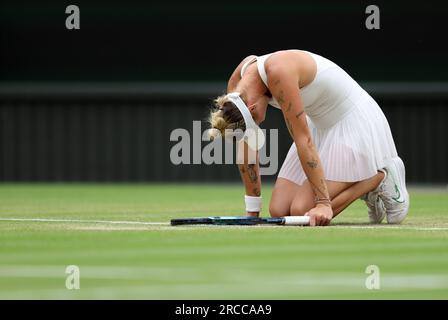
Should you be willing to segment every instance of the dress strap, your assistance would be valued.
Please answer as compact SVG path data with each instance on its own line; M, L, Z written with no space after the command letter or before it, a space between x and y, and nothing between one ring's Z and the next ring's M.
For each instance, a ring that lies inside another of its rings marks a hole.
M268 86L267 73L266 75L265 66L265 61L269 58L271 54L267 54L259 57L257 57L257 66L259 74L262 80L266 86Z

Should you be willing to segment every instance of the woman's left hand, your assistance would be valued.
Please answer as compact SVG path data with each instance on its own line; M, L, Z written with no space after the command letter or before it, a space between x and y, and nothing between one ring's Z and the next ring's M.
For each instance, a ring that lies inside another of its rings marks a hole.
M324 226L329 225L333 217L333 211L331 207L331 206L321 204L317 204L315 208L312 209L307 213L305 215L310 217L310 226Z
M246 215L250 217L259 217L259 212L246 212Z

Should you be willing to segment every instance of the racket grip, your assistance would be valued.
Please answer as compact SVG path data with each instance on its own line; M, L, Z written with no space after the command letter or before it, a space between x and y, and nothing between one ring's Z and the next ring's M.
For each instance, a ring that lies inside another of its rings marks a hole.
M309 225L310 223L310 217L308 216L287 216L285 217L284 218L284 225Z

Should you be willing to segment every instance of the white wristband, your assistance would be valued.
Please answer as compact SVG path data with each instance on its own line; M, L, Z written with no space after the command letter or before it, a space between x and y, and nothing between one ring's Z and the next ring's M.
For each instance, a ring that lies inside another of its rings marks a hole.
M249 212L260 212L262 207L262 197L250 196L245 195L245 199L246 211Z

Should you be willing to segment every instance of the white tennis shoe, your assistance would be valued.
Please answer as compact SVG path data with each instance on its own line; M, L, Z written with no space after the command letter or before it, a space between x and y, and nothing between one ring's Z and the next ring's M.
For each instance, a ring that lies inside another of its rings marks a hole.
M404 220L408 212L410 201L408 192L406 188L405 179L405 169L403 161L398 156L392 159L390 164L380 171L384 172L385 177L377 189L379 198L381 199L384 204L386 211L387 222L390 224L399 224Z
M368 208L368 214L370 222L370 223L375 224L379 224L382 222L386 215L386 210L383 202L379 196L378 192L379 191L375 190L366 194L359 199L364 200Z

